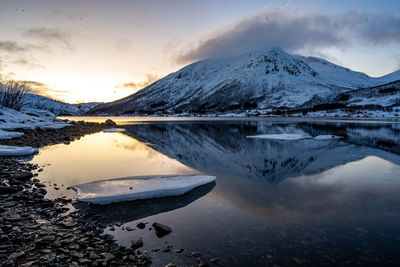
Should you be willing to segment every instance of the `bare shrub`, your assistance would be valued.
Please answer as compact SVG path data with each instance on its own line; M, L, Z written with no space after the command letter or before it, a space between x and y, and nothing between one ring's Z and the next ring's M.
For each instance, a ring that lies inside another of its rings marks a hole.
M17 110L19 111L22 108L24 95L30 91L30 87L26 84L24 82L12 80L13 79L8 79L4 80L0 80L0 107L5 107Z

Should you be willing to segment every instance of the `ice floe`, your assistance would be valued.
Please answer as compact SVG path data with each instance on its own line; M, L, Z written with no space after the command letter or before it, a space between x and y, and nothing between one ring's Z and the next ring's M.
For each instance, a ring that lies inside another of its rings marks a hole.
M8 139L17 138L23 135L23 133L22 132L18 132L6 131L0 129L0 140L3 139Z
M247 136L247 138L258 138L262 139L281 140L292 140L311 139L312 137L312 136L305 134L291 134L286 133L282 134L264 134L251 136Z
M343 136L329 135L319 135L315 137L314 138L314 139L319 140L324 140L339 139L343 138Z
M107 129L102 132L109 133L118 132L122 132L126 130L123 128L109 128L111 129Z
M251 136L247 136L247 138L258 138L262 139L281 140L297 140L308 139L312 139L313 137L307 134L290 134L284 133L286 134L264 134ZM338 139L343 138L342 136L330 135L319 135L314 137L315 140L325 140Z
M123 178L99 181L78 185L72 187L77 193L76 198L78 201L96 204L108 204L116 202L130 201L134 200L143 199L157 198L182 195L196 187L210 183L216 180L216 176L196 175L171 175L169 176L160 176L138 177Z
M24 156L33 154L37 152L38 150L34 148L28 146L24 147L12 146L0 145L0 156Z

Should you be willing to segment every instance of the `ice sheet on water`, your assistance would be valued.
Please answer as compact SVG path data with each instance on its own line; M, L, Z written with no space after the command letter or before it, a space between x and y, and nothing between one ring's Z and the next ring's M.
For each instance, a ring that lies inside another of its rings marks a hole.
M328 140L335 139L339 139L343 138L342 136L330 135L319 135L315 137L314 138L314 139L319 140Z
M251 136L247 136L247 138L258 138L262 139L281 140L295 140L308 139L312 138L312 136L305 134L294 134L285 133L281 134L264 134Z
M0 139L8 139L17 138L23 135L23 133L22 132L18 132L6 131L0 129Z
M28 146L24 147L12 146L0 145L0 156L24 156L33 154L37 152L37 151L38 150Z
M216 176L196 175L171 175L169 176L159 176L137 177L123 178L99 181L73 186L72 188L77 192L76 199L83 202L87 202L97 204L108 204L116 202L130 201L134 200L143 199L157 198L182 195L187 192L199 186L210 183L216 180Z
M118 132L122 132L126 130L123 128L109 128L111 129L107 129L102 132L109 133Z

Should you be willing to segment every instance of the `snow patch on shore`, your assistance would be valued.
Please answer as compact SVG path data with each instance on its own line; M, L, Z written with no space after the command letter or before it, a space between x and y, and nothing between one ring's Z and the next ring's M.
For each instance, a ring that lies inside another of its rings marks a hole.
M38 150L34 148L28 146L24 147L12 146L0 145L0 157L15 156L23 156L30 155L36 153L37 153Z
M21 109L27 113L21 112L11 109L4 107L0 109L0 130L30 129L40 128L43 129L52 129L54 130L63 128L71 125L71 124L58 119L50 112L41 110L31 109Z
M8 139L17 138L23 135L23 133L19 132L5 131L0 129L0 140L3 139Z
M141 199L160 198L165 197L182 195L191 190L199 186L213 182L216 180L216 176L195 175L174 175L170 176L159 176L123 178L99 181L78 185L71 187L77 192L76 199L79 201L102 205L117 202L129 201Z

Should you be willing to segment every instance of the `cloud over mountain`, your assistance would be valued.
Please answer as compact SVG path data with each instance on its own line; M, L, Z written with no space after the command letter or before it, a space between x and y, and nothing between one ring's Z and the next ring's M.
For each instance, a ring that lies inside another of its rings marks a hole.
M314 12L301 14L282 9L277 11L267 11L240 21L232 25L221 28L197 42L182 49L175 58L178 63L185 63L209 57L222 57L236 55L251 51L277 46L291 52L297 52L303 50L311 51L334 47L345 48L357 44L377 46L400 42L400 17L388 13L374 14L368 14L351 11L345 13L334 15Z
M146 74L146 80L141 82L130 82L115 86L114 93L118 93L117 92L122 90L127 91L131 93L137 92L139 90L153 83L159 79L159 78L157 75L149 73L150 74Z

